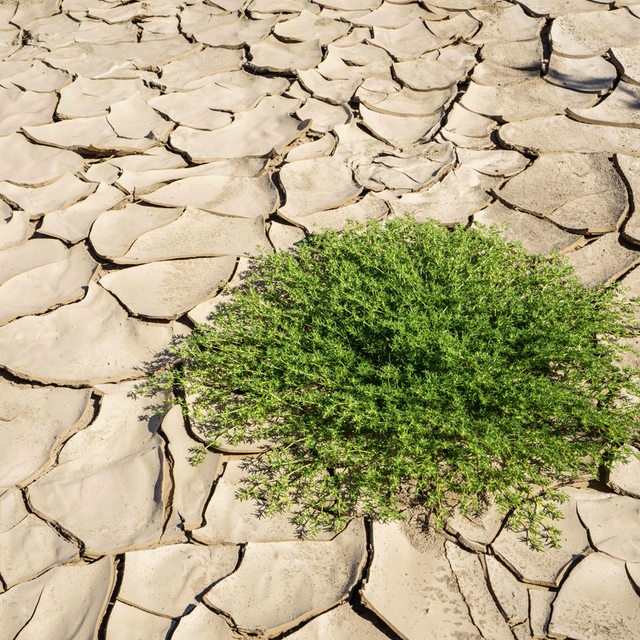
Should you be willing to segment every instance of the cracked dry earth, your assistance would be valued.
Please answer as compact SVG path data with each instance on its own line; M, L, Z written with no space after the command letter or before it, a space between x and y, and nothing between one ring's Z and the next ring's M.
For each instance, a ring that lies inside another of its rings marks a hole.
M349 217L364 222L409 212L450 225L510 224L503 232L536 253L564 252L586 284L623 279L633 296L640 290L640 134L640 2L581 0L159 0L124 2L108 0L0 1L0 612L0 639L219 640L258 637L297 640L527 640L533 638L613 640L640 638L640 461L614 468L608 484L573 486L562 523L562 549L536 553L491 510L477 522L454 516L443 535L417 533L410 525L352 522L338 535L300 541L286 517L256 520L253 505L234 499L248 447L210 453L199 468L186 462L199 433L174 407L163 418L147 416L150 399L130 395L150 362L176 337L208 318L221 285L236 278L259 248L282 250L325 227L341 228Z

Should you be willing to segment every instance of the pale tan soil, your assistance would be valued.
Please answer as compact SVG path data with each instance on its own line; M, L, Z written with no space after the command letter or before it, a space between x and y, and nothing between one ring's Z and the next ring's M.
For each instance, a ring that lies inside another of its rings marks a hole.
M561 549L536 555L493 507L479 519L451 518L445 535L422 532L417 525L352 523L342 533L301 541L287 518L258 519L253 505L235 500L243 460L257 445L225 447L194 469L186 461L197 435L175 409L163 418L149 417L150 398L133 398L130 393L165 346L211 312L221 283L235 279L259 248L284 250L310 233L410 212L420 220L434 218L446 224L510 224L503 233L537 253L564 252L587 284L623 278L633 296L639 293L640 231L640 3L587 0L171 0L0 0L0 639L109 640L283 638L294 640L523 640L566 637L576 640L616 640L640 638L640 462L615 467L608 486L576 485L564 510Z

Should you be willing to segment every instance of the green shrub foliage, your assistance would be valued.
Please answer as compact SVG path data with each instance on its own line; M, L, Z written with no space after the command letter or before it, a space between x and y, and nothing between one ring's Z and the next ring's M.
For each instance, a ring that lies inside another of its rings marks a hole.
M300 528L312 535L323 527L339 527L356 514L387 520L401 518L409 505L421 505L436 526L442 526L454 507L465 513L480 511L491 495L517 528L526 527L532 544L557 543L557 531L547 520L558 515L559 485L586 472L594 474L625 454L637 433L638 407L625 399L637 390L631 370L619 368L620 339L630 335L630 304L622 302L614 287L583 287L562 259L530 255L519 245L505 242L495 230L449 230L434 223L420 224L406 218L364 227L352 224L344 233L329 232L302 242L294 250L260 257L244 281L216 311L210 325L200 325L175 351L181 365L164 374L166 385L179 385L191 402L190 416L208 435L210 448L224 442L267 440L274 446L254 460L240 497L259 499L268 514L291 509Z

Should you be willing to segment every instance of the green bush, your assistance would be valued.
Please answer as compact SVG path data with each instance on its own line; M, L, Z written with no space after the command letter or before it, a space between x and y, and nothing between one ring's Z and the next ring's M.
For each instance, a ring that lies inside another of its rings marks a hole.
M558 485L621 458L637 434L638 406L624 401L625 393L638 393L630 371L616 367L621 351L619 339L630 335L630 305L621 302L614 287L584 288L561 259L528 255L520 245L504 242L495 230L449 230L433 223L419 224L406 218L385 224L354 225L343 233L329 232L300 243L294 251L260 257L241 286L220 306L209 325L200 325L175 351L181 365L164 374L163 383L181 386L185 396L193 396L192 417L208 435L211 448L223 441L269 440L274 446L255 460L241 496L260 500L268 513L293 509L296 523L311 536L323 527L339 527L356 514L387 520L400 518L408 505L421 505L439 528L456 505L465 513L480 511L488 496L492 495L516 527L526 526L533 546L557 542L557 532L547 521L557 515Z

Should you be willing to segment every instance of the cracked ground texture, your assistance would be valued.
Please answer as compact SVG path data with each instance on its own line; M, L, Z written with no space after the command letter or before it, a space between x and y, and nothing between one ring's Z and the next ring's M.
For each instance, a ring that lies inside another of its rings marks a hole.
M214 310L221 285L236 280L258 249L283 250L324 228L341 229L348 218L364 222L410 213L420 220L433 218L447 225L504 224L503 234L537 253L565 253L585 284L623 280L631 297L640 290L640 137L640 0L148 0L0 0L0 640L226 640L257 637L302 640L520 640L538 639L613 640L640 638L640 461L616 466L607 484L584 483L569 488L560 549L536 554L493 508L477 521L453 516L442 534L418 534L412 525L353 521L337 535L302 541L286 518L256 519L253 505L235 499L249 445L211 452L195 469L186 460L199 435L175 408L162 417L148 415L149 400L131 394L159 352Z

